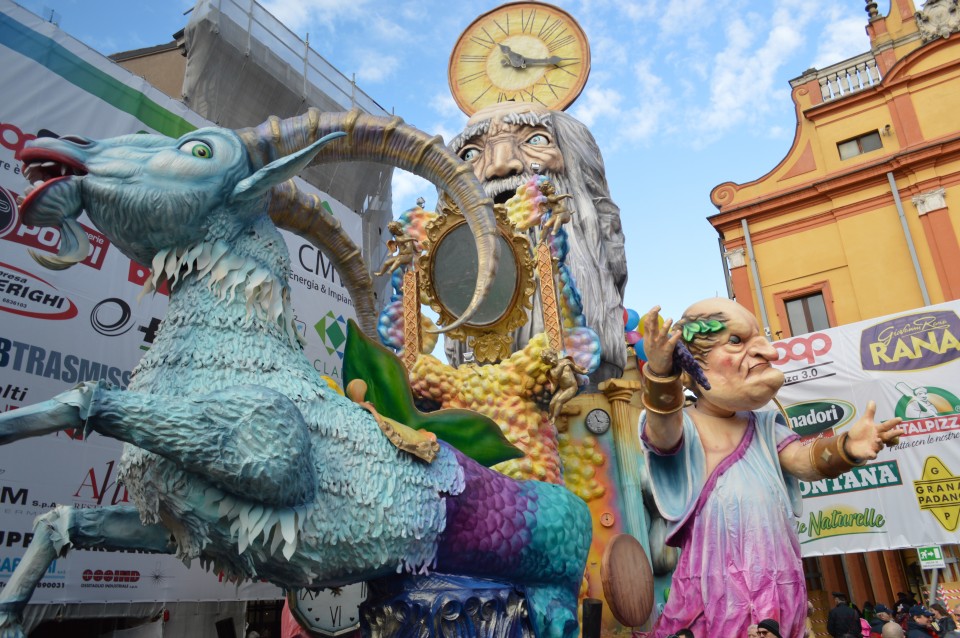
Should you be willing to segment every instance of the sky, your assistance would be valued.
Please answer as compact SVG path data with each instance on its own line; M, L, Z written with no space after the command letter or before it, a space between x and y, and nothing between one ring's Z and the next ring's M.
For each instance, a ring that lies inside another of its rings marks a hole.
M710 200L710 190L724 182L742 183L756 180L772 170L790 150L797 122L788 82L811 67L822 68L869 51L863 0L553 0L581 24L591 45L592 70L584 91L567 111L589 126L603 153L612 198L621 210L629 272L625 305L642 313L657 303L672 318L697 299L727 295L717 233L705 218L718 212ZM451 139L467 121L450 96L446 66L457 37L476 17L504 3L493 0L263 0L264 6L326 59L384 107L422 130ZM187 23L193 0L20 0L25 8L45 16L52 10L61 29L105 55L165 43ZM411 206L421 194L431 206L437 199L432 185L399 170L394 180L395 216ZM881 16L889 12L889 1L880 1Z

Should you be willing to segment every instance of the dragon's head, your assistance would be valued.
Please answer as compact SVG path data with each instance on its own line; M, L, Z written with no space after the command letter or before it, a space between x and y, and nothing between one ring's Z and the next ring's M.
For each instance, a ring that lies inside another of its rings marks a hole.
M306 114L285 120L272 118L258 127L236 131L214 127L199 129L176 139L144 133L97 141L73 136L33 140L21 152L25 175L31 183L21 207L25 224L61 227L61 245L57 256L34 255L45 267L63 269L85 259L89 248L86 236L76 220L83 210L123 253L142 264L150 264L158 253L189 248L201 242L231 242L257 219L268 213L277 226L302 234L328 253L352 294L361 324L371 332L376 322L369 271L356 248L315 196L299 193L289 180L312 163L368 161L394 165L429 179L453 197L473 229L480 258L480 273L473 304L449 330L468 318L488 290L496 265L496 230L491 203L467 166L446 150L440 137L432 138L396 119L378 118L358 113L322 113L312 108Z

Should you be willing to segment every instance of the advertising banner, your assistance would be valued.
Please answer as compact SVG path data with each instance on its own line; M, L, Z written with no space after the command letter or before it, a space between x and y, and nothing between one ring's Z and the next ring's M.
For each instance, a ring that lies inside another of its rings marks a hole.
M149 349L164 317L167 302L166 289L138 298L149 269L125 257L85 217L79 218L92 244L88 259L69 269L57 272L43 268L29 254L57 252L59 231L25 226L20 219L16 200L27 185L15 156L26 141L40 135L78 134L95 139L140 132L159 133L174 137L209 124L185 108L48 23L5 0L0 0L0 81L6 88L0 110L0 411L36 404L83 381L103 379L123 389L143 352ZM0 447L0 588L5 584L31 539L34 519L56 505L90 508L129 503L128 493L117 477L122 444L95 434L85 437L80 431L66 431ZM260 583L248 583L238 587L197 566L190 570L174 557L124 552L73 551L53 564L34 595L33 602L123 602L281 598L279 589ZM319 372L340 381L347 319L356 316L339 276L325 256L302 238L284 233L291 255L290 285L298 329L307 342L305 352ZM359 245L361 219L341 204L301 182L300 188L317 193Z
M781 358L775 363L787 376L779 397L794 429L809 445L817 437L835 436L849 429L863 414L870 400L877 403L876 421L900 416L905 433L894 447L882 450L877 459L833 479L801 483L805 507L798 529L804 555L808 556L957 543L960 533L960 346L960 302L951 302L790 338L775 343Z

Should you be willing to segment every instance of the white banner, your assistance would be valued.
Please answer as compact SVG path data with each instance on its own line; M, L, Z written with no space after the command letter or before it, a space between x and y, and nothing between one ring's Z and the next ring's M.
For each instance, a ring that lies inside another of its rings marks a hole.
M835 479L801 483L805 509L798 528L804 556L809 556L955 543L960 537L960 357L960 303L956 301L791 338L776 343L780 357L776 364L786 374L786 382L778 397L788 412L792 427L810 443L817 437L837 435L847 430L860 417L871 399L877 403L877 421L902 416L905 433L895 447L883 450L875 461L854 469Z
M208 123L125 70L10 2L0 0L0 83L7 88L0 109L0 411L38 403L85 380L103 379L124 388L137 361L151 344L166 310L167 296L158 293L136 300L148 271L123 255L84 216L80 219L92 241L89 258L71 269L55 272L44 269L31 259L27 251L56 252L60 233L21 225L15 199L26 185L15 155L27 140L42 134L80 134L94 139L145 131L177 136ZM85 439L77 432L65 432L0 447L0 587L5 584L30 541L34 518L56 505L90 508L129 502L126 490L116 480L122 444L95 434ZM189 570L173 557L131 553L72 551L67 558L57 560L37 590L32 602L126 602L281 598L280 590L264 584L233 585L196 567ZM305 351L317 370L340 381L346 319L356 316L339 276L317 249L297 236L284 233L292 257L290 283L298 328L307 341ZM359 246L362 223L357 215L322 193L318 193Z

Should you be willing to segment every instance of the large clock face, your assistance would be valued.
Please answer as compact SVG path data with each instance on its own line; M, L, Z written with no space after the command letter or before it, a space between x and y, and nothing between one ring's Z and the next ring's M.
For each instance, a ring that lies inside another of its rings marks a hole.
M469 115L489 105L504 101L535 102L551 109L563 110L582 92L590 71L590 53L586 36L575 20L561 9L540 2L516 2L506 4L479 17L461 35L450 58L448 78L453 96L462 110Z

